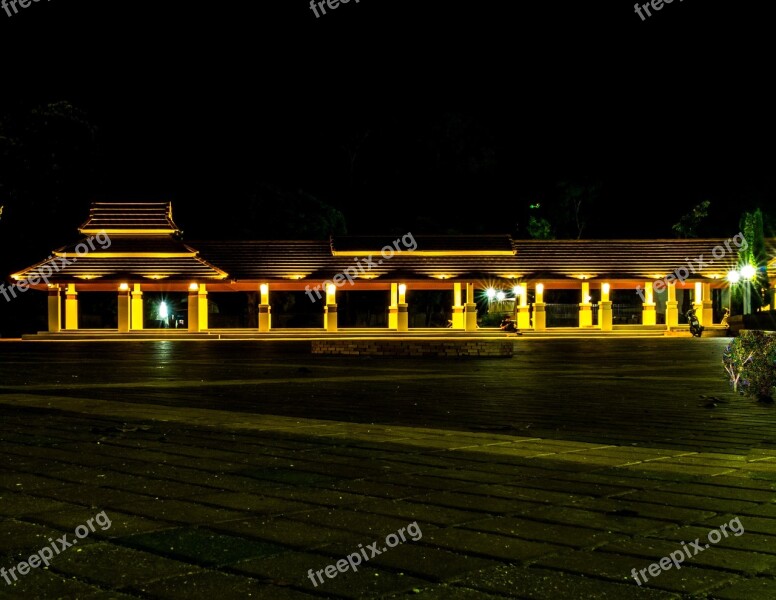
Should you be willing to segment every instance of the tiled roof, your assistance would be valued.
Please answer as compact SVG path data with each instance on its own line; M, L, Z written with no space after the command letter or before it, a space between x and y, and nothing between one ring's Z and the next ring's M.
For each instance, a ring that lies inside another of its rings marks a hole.
M378 253L385 247L406 251L415 246L414 251L420 253L430 252L439 253L472 253L476 252L514 254L513 242L509 235L494 235L414 236L410 233L403 236L338 236L331 239L331 248L334 253L347 252L371 252Z
M170 234L180 231L172 219L172 213L171 202L163 203L92 203L88 219L78 230L84 234L93 234L103 230L109 234L129 233Z
M513 240L509 235L413 236L337 236L327 241L193 241L184 243L176 238L179 230L172 220L171 203L94 203L80 232L100 238L98 232L109 235L110 244L94 239L91 251L78 254L79 244L60 248L48 259L13 276L23 280L40 268L54 270L51 282L95 279L163 278L173 280L227 280L235 281L304 280L314 284L343 272L359 278L387 280L425 278L469 280L488 278L560 279L571 278L645 279L664 276L681 269L688 269L688 276L724 277L729 269L737 267L737 246L734 239L579 240ZM776 268L776 240L768 239L768 256L772 273Z
M101 245L93 241L94 250L90 250L85 240L55 250L48 259L12 275L17 280L27 279L37 273L50 271L54 274L48 278L52 282L70 282L78 280L115 280L139 277L150 279L190 280L221 280L227 277L227 273L200 257L198 252L187 245L170 237L128 238L109 238L110 243Z
M511 252L506 255L484 256L473 255L425 256L420 253L408 251L391 256L387 249L383 257L379 249L371 254L349 255L332 255L329 242L303 241L191 241L190 245L200 251L202 257L229 272L230 278L238 280L277 279L289 279L302 278L317 281L328 279L348 268L357 268L365 278L388 278L392 273L413 274L418 277L452 278L467 274L480 276L509 277L516 275L516 258ZM418 248L422 247L418 240Z
M466 276L574 278L584 275L590 277L647 278L666 275L688 264L690 259L698 275L723 277L737 263L737 246L731 241L729 253L724 239L664 240L512 240L516 254L475 256L465 255L426 256L419 252L404 252L389 258L382 256L379 249L371 254L371 263L363 256L332 256L329 243L313 241L191 241L190 245L200 251L202 257L229 272L230 278L238 280L283 279L326 279L350 267L361 265L368 276L387 278L400 273L404 276L459 278ZM357 247L335 241L335 247ZM424 247L420 236L417 240L418 250ZM698 265L699 258L705 263L702 267Z
M726 239L655 239L651 240L515 240L519 270L527 275L543 272L566 276L577 276L582 274L596 276L624 275L646 277L653 275L665 275L683 267L692 268L704 276L718 275L723 276L731 269L735 268L738 260L738 249L734 241L729 243L730 252L725 245ZM703 266L699 265L698 260L702 260Z

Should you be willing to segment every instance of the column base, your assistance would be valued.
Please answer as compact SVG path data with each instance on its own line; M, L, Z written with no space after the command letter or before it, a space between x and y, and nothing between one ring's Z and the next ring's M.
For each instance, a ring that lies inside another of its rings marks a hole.
M468 303L464 305L464 317L465 331L476 331L478 326L477 325L477 308L476 303Z
M465 329L465 321L464 306L453 306L452 325L453 329L461 330Z
M528 306L518 306L517 322L517 326L519 330L524 330L531 329L530 316L530 310Z
M642 321L642 325L656 325L656 303L644 303L643 306Z
M599 326L602 331L613 331L613 316L612 301L601 301L599 304Z
M324 328L329 332L335 332L338 330L337 315L337 304L327 304L324 308Z
M404 332L408 331L408 304L404 303L397 304L397 331Z
M533 327L534 331L546 331L546 305L543 301L542 303L535 303L533 307Z
M679 320L678 301L666 301L666 327L678 326Z
M579 303L579 327L592 327L592 305L589 303Z
M271 330L271 309L270 305L266 304L260 304L258 307L258 328L260 332L267 332Z

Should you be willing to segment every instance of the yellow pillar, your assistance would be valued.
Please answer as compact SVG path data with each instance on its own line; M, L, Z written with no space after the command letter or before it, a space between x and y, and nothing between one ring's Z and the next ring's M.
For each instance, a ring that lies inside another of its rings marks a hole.
M195 282L189 285L188 304L188 331L193 333L200 331L199 326L200 325L199 312L198 292L199 286Z
M518 292L516 301L518 302L517 313L517 328L520 330L529 329L531 328L530 321L530 310L527 304L527 285L517 285Z
M336 299L336 286L333 284L328 284L326 291L326 304L324 307L324 328L330 332L336 332L338 329L337 308Z
M613 327L613 318L612 303L610 300L610 283L603 283L601 290L601 301L599 307L598 320L599 318L599 326L602 331L612 331Z
M140 284L134 284L134 288L131 294L131 317L130 326L132 330L142 330L144 326L143 295Z
M676 286L675 282L669 282L667 286L666 318L666 326L669 327L678 325L678 302L676 299Z
M258 309L258 326L260 332L266 332L271 330L271 307L269 303L269 285L265 283L260 285L260 303Z
M581 295L582 297L582 301L579 305L579 327L592 327L592 305L590 302L590 285L588 281L583 281L581 287L582 291Z
M65 296L65 330L78 330L78 294L74 284L68 284Z
M461 283L454 283L454 299L452 324L452 328L455 329L461 330L465 328L464 319L464 307L462 304L462 292Z
M397 306L398 310L397 317L397 331L408 331L408 305L406 302L406 285L402 283L398 285L398 301Z
M656 325L656 305L654 301L654 290L653 281L646 281L645 288L645 300L643 304L643 308L642 325Z
M48 331L52 333L59 333L61 330L61 317L62 313L61 308L61 302L60 289L58 285L53 285L49 288L48 295Z
M544 287L542 283L538 283L536 286L533 319L534 331L546 331L546 304L544 303L543 296Z
M700 324L703 325L703 320L702 322L703 314L703 291L702 282L698 281L699 282L695 282L694 290L693 307Z
M398 326L398 283L391 283L391 291L388 321L388 329L397 330Z
M128 283L123 283L119 285L118 298L118 333L128 333L130 329L131 308L130 289Z
M197 294L198 311L199 327L199 331L206 331L208 328L208 305L206 284L200 284Z
M700 322L703 326L713 325L713 313L710 283L703 282L702 285L702 309L699 316Z
M467 301L464 307L464 315L465 319L464 321L465 331L477 331L477 306L474 297L474 284L466 282Z

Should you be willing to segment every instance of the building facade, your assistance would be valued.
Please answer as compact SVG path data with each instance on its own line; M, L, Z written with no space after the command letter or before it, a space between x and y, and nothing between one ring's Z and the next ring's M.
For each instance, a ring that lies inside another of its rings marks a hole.
M563 305L564 314L577 328L609 331L632 325L670 329L679 326L686 307L694 308L703 325L718 323L723 309L731 304L728 272L738 270L738 251L748 242L739 235L726 239L580 240L514 240L508 235L462 236L415 236L411 232L394 238L374 236L336 236L327 241L184 241L173 220L171 203L93 203L76 243L54 250L47 259L11 275L17 284L48 293L48 331L53 333L93 329L95 324L82 322L83 302L93 294L115 306L115 332L128 333L159 327L165 316L150 319L146 298L153 297L162 308L158 296L177 294L186 306L183 318L172 315L176 325L184 323L189 332L210 331L214 296L246 291L256 315L255 330L262 333L277 329L279 307L272 304L272 294L292 292L310 302L319 315L318 327L331 333L342 329L337 310L346 294L382 291L386 306L384 329L401 332L411 329L409 298L413 292L439 291L449 300L447 325L454 330L476 331L484 302L513 310L519 330L545 331L557 323L555 307ZM776 283L776 260L770 252L767 270L772 285ZM627 315L618 314L618 305L631 307ZM566 302L547 301L563 297Z

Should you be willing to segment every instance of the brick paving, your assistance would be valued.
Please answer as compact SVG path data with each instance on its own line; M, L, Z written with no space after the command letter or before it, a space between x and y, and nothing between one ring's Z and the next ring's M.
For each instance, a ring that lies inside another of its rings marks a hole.
M773 409L733 395L720 375L719 356L724 340L651 340L527 341L512 359L385 359L312 357L299 347L198 343L158 344L3 344L0 419L0 566L9 569L50 543L104 510L111 528L99 529L9 586L0 579L0 598L366 598L653 598L762 599L776 597L776 416ZM631 575L737 517L746 531L726 538L638 586ZM386 537L416 522L423 535L365 560L356 572L339 572L316 587L307 576L375 542L384 549Z

